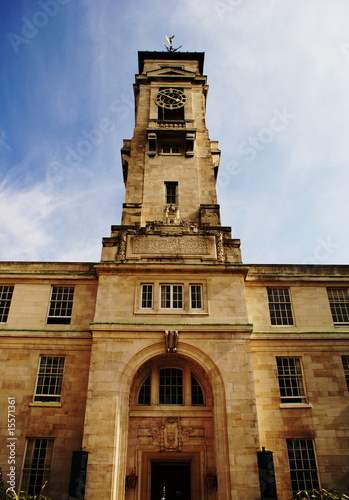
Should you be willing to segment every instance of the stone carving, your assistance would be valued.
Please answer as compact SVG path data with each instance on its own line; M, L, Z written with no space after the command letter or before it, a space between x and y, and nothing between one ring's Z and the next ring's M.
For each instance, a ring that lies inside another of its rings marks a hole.
M220 230L217 234L217 257L219 262L223 262L224 258L223 238L223 236L222 231L221 233Z
M138 237L133 240L133 253L138 254L145 254L180 255L210 255L210 243L208 238L199 236L187 236L181 239L175 237L167 236L150 235L147 237Z
M160 451L181 451L182 447L181 436L179 422L179 417L167 417L163 419L163 423L160 429Z
M193 428L185 428L184 430L180 424L180 417L163 417L161 426L160 431L160 451L174 451L181 452L183 447L183 434L186 438L193 432Z
M138 428L137 435L140 438L150 436L159 441L159 447L161 452L172 451L181 452L183 448L183 438L186 439L195 432L192 427L181 427L180 417L168 416L170 417L162 417L161 423L161 427Z
M156 221L148 222L146 226L146 234L159 234L163 235L172 234L180 235L187 234L198 234L198 229L197 224L189 220L181 219L177 223L173 224L169 223L166 223L162 221ZM140 232L136 234L141 234Z
M119 254L119 260L121 261L125 261L126 257L126 231L122 231L120 234Z
M149 429L149 434L153 437L155 437L159 435L159 429L155 427Z
M177 352L178 340L179 335L178 331L165 331L165 338L166 352L176 353Z
M180 220L179 217L179 207L171 204L172 205L166 205L164 209L164 215L165 223L168 224L178 224Z

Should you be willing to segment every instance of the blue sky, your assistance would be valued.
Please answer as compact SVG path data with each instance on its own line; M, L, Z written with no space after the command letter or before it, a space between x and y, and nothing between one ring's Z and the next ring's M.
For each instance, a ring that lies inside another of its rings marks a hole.
M241 238L244 263L348 263L349 161L349 4L346 0L150 0L3 0L1 5L0 112L0 260L57 261L99 261L102 237L109 236L111 224L119 224L124 194L120 158L121 141L132 137L134 121L133 90L138 50L164 51L164 35L175 35L174 46L182 45L182 51L205 51L205 70L210 88L208 97L207 122L211 139L219 141L222 152L218 189L223 225L232 226L234 238Z

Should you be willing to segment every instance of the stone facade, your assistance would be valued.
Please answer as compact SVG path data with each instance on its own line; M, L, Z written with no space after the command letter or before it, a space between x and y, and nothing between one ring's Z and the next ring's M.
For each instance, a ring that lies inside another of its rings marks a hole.
M121 225L112 227L110 237L104 238L101 263L2 263L0 270L3 316L0 332L1 461L5 478L34 489L35 468L39 470L39 479L49 478L48 495L55 500L84 497L79 478L86 482L82 468L69 488L72 452L82 449L88 453L85 499L92 500L102 497L113 500L174 500L290 499L295 486L291 479L312 475L312 484L349 492L348 368L349 351L347 315L335 320L330 303L331 290L341 290L341 309L349 308L349 266L318 266L244 265L241 260L239 240L232 239L230 228L221 226L215 186L220 154L217 142L210 141L205 122L206 81L202 53L140 52L135 86L136 120L133 138L125 140L121 152L126 191ZM305 446L315 457L301 466L297 460L304 451L290 451L290 446ZM270 458L272 451L275 476L257 464L261 456ZM170 96L163 107L158 105L163 89ZM15 449L15 471L11 468L10 443ZM15 413L15 435L7 418ZM35 461L36 454L42 458L41 465Z

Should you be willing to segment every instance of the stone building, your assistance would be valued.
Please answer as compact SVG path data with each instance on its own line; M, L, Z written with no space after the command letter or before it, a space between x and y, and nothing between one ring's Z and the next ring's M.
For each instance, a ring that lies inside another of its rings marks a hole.
M217 142L210 141L204 117L208 86L203 71L204 53L168 52L139 52L139 72L134 86L136 115L133 139L124 141L121 153L126 192L121 224L111 228L111 236L104 239L100 263L3 262L0 267L1 319L0 335L1 462L6 485L34 492L48 479L47 494L54 500L82 498L120 500L178 500L289 499L296 490L319 486L349 492L349 266L255 265L242 264L239 239L232 239L230 228L221 226L215 186L220 154Z

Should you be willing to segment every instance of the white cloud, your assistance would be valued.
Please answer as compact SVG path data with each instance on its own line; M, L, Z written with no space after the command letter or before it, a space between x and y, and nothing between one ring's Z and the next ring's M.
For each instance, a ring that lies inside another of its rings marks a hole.
M0 207L1 218L0 241L0 260L37 260L43 249L51 243L52 238L47 235L46 226L49 218L52 212L52 201L48 195L38 186L21 191L17 191L1 186Z

